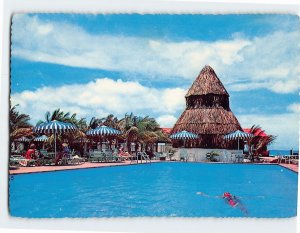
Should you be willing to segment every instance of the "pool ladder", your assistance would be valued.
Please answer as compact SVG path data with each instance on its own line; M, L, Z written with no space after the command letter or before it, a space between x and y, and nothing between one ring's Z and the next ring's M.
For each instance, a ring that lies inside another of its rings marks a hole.
M138 155L141 155L141 162L142 164L144 159L146 162L146 163L150 163L151 165L151 159L149 158L149 154L148 156L145 152L139 152ZM137 157L137 164L139 160L139 157Z
M144 159L145 163L150 163L151 165L151 159L150 161L149 155L144 152L138 152L137 155L137 163L139 163L139 159L138 159L140 155L141 157L140 163L144 163L143 162Z

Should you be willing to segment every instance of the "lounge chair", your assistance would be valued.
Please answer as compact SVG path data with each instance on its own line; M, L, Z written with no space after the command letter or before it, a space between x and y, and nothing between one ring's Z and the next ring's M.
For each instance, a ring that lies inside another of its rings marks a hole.
M299 163L299 156L297 155L295 156L291 156L291 158L290 162L295 165L298 165Z
M114 150L113 154L112 155L113 160L117 162L122 162L126 160L127 159L123 156L119 155L118 150Z
M102 152L104 156L104 161L107 162L113 162L114 160L112 151L108 150L104 151L106 152Z
M106 160L105 155L103 152L99 151L94 151L88 160L90 162L102 162Z
M236 162L238 163L242 163L244 159L244 155L240 153L236 155Z
M27 161L24 157L20 156L10 156L9 161L9 167L10 169L19 167L20 166L27 166Z
M186 149L184 149L180 151L180 161L184 161L187 162L188 160L188 154Z
M152 157L156 160L159 160L162 154L158 152L154 152L154 157Z
M77 155L75 155L68 159L67 164L72 165L79 165L85 162L84 158L82 158Z
M166 153L162 153L159 158L159 160L163 160L162 161L166 160L167 156L167 154Z

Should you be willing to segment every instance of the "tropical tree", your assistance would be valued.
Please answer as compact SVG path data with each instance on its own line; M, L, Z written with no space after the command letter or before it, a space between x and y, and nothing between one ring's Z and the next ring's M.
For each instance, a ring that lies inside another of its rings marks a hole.
M10 137L11 141L13 141L24 136L28 137L32 136L33 132L32 131L32 126L29 121L30 121L30 119L29 115L23 114L16 110L16 107L19 105L16 105L10 108L9 121L9 127Z
M162 132L159 125L154 118L148 116L144 117L140 117L136 116L132 113L130 114L126 114L124 118L119 122L120 127L125 137L128 151L129 153L131 150L131 144L133 141L136 145L136 150L139 145L142 150L146 150L152 145L159 140L168 140L166 135Z
M88 128L89 129L94 129L98 126L100 126L103 122L103 118L100 118L92 117L89 123Z
M118 118L112 114L110 114L105 118L103 118L103 125L105 125L112 128L119 130L120 130L120 120L118 120Z
M266 135L264 130L262 130L260 126L254 125L253 125L250 130L249 133L250 133L255 136L248 139L246 142L249 149L249 155L251 156L251 160L253 160L263 153L263 151L267 149L267 146L274 142L274 141L277 137L273 135Z
M132 113L130 114L125 114L125 116L124 118L120 120L119 125L120 128L123 133L123 136L126 141L127 149L130 154L131 150L131 143L136 141L137 139L138 132L137 123L137 116L136 116Z

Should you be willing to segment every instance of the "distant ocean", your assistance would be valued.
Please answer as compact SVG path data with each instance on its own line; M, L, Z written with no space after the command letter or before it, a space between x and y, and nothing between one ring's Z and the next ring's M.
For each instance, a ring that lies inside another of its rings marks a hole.
M283 155L289 155L291 154L291 150L269 150L269 154L270 156ZM299 151L297 150L293 150L293 154L297 153L298 155L299 153Z

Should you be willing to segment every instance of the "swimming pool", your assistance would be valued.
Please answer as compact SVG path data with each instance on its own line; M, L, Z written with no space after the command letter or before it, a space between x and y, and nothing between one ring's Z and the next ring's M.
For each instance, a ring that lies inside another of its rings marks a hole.
M246 215L238 208L232 208L221 198L215 198L196 195L196 192L203 192L212 196L222 195L226 191L238 196L248 211L247 217L289 217L296 216L297 198L297 174L289 170L276 165L215 164L167 162L140 165L111 167L65 171L16 175L10 180L9 199L10 212L12 216L36 218L61 217L140 217L144 216L210 217L242 217Z

